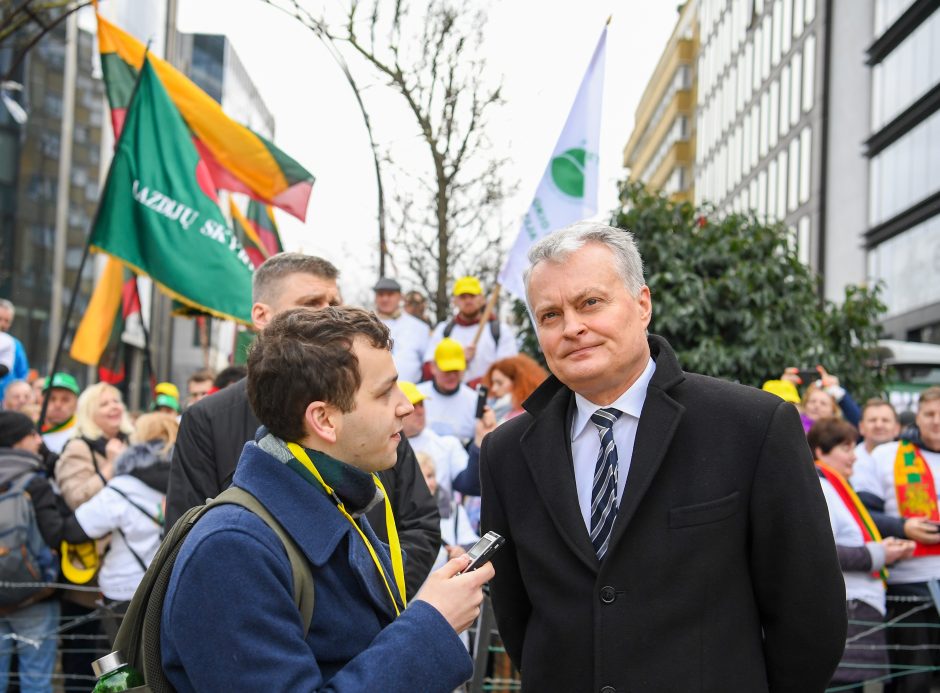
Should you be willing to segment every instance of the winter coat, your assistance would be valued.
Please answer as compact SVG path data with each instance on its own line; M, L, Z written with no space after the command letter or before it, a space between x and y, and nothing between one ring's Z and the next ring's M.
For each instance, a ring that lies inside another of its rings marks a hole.
M61 493L69 508L75 509L102 489L106 481L113 476L113 465L105 453L106 439L102 438L93 441L80 436L70 440L65 446L55 465L55 478Z

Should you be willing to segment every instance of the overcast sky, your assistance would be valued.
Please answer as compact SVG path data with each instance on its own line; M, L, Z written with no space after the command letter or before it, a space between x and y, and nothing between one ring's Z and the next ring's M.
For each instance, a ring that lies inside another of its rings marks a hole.
M490 0L484 52L492 75L503 78L505 105L491 115L489 134L496 148L510 159L506 179L518 184L518 194L506 202L501 214L507 227L502 245L509 246L516 235L516 223L528 208L607 17L612 16L609 32L600 156L600 218L616 205L616 182L623 177L622 151L632 129L635 108L676 21L676 0L583 0L577 4L530 0ZM375 175L362 117L341 72L314 35L295 20L260 0L180 0L179 31L227 34L276 120L276 143L317 176L305 225L280 212L278 218L286 248L328 257L342 268L342 285L347 301L366 301L378 267ZM379 139L398 148L412 148L416 162L428 157L406 112L382 106L385 87L362 72L362 82L371 84L366 96ZM158 15L139 11L148 0L101 0L107 16L136 14L143 22L159 23ZM325 7L328 17L339 17L343 0L330 0ZM126 27L145 40L141 26ZM311 11L324 7L322 2L310 0ZM153 27L154 36L163 37L159 27ZM350 61L357 71L364 66Z

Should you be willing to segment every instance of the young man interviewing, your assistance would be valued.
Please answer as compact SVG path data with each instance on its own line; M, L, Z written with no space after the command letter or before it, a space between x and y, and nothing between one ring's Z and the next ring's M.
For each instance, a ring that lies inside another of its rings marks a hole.
M290 690L451 691L472 675L471 660L456 634L468 628L478 614L483 585L494 574L491 565L457 576L470 562L464 555L434 572L410 604L403 604L401 557L378 540L363 513L386 500L376 472L394 465L404 419L413 407L397 385L397 373L389 350L389 331L375 316L358 309L289 310L275 317L258 338L249 356L247 392L252 408L268 432L244 447L232 484L256 496L308 559L315 587L314 612L309 624L303 623L294 599L291 566L282 542L258 516L239 506L225 505L209 510L186 538L174 567L163 609L161 641L165 674L177 691Z

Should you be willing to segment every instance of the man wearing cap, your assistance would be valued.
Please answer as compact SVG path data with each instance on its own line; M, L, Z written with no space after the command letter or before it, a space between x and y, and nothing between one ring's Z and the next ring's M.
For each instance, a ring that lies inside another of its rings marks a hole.
M179 416L180 412L180 405L177 399L170 394L162 393L158 393L155 398L151 406L151 411L169 414L175 416Z
M434 352L443 338L451 338L462 344L467 364L464 380L472 385L484 376L490 365L497 360L516 355L518 351L515 339L515 333L509 325L499 321L495 313L491 314L488 321L488 327L481 331L478 343L474 344L474 340L484 313L486 300L480 281L476 277L466 276L455 281L452 293L457 312L451 319L440 323L434 330L424 356L425 362L433 362Z
M422 366L430 332L426 323L402 310L401 303L402 297L400 284L394 279L383 277L372 287L375 294L375 311L378 317L390 330L393 344L392 353L400 378L415 382L421 379Z
M425 403L429 398L413 382L399 381L399 386L414 407L413 413L403 421L403 432L416 453L425 453L434 461L437 484L446 494L449 499L454 491L467 495L478 496L480 492L479 483L479 442L473 442L467 450L456 437L449 435L439 435L427 426L426 408Z
M431 366L432 380L417 385L418 391L428 399L425 405L428 426L439 435L450 435L459 439L464 445L475 435L477 393L463 382L467 366L462 345L453 338L444 338L438 344L433 355L433 362Z
M42 438L45 445L53 453L60 454L67 441L73 436L75 424L75 415L80 389L76 380L73 375L63 372L56 372L52 377L48 378L44 390L44 395L48 397L45 419L42 428Z

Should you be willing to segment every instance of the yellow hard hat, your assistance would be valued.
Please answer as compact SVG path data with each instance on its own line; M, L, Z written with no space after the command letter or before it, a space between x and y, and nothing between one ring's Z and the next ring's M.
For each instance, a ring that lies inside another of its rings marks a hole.
M478 295L483 293L481 282L476 277L470 276L465 276L456 280L453 287L453 295L457 296L465 294Z
M434 351L434 359L435 363L440 370L445 372L466 370L467 366L463 347L461 343L452 338L443 338Z
M428 397L420 391L414 383L406 381L399 381L398 383L399 387L406 396L412 405L415 405L424 400Z
M800 397L797 388L792 382L783 380L768 380L763 384L762 389L778 396L784 400L796 404L800 402Z
M86 584L95 576L100 566L100 559L94 540L77 544L72 544L62 540L61 545L61 565L63 576L73 584Z

